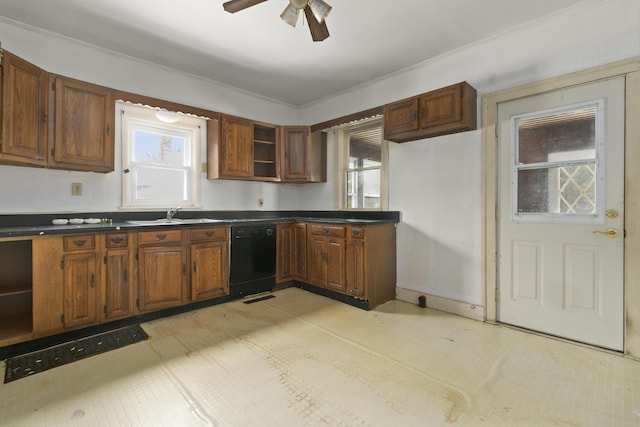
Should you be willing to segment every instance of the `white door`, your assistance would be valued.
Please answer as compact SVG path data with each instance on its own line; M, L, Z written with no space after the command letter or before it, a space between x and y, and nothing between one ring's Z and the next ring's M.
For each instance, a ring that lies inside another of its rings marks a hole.
M498 105L498 270L497 315L499 321L541 332L616 350L623 350L623 325L624 155L625 79L620 77L510 101Z

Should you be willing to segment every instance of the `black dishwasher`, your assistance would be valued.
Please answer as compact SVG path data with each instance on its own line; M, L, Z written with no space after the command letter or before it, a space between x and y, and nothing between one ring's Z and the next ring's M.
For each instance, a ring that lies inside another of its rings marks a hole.
M230 269L230 296L244 296L272 290L275 284L276 254L276 224L254 224L232 226L231 256Z

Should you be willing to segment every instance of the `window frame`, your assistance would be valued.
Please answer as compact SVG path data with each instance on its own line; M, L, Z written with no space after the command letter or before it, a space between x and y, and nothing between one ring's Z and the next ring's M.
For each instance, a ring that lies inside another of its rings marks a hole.
M381 141L381 166L379 167L380 173L380 208L353 208L349 207L347 202L348 198L347 177L348 172L352 170L370 170L379 169L376 167L367 167L352 169L349 166L349 138L351 134L379 127L382 135L384 135L383 122L383 116L376 116L341 126L335 129L334 134L336 141L336 165L334 178L336 183L335 190L335 203L339 210L364 211L383 211L388 210L388 180L389 158L388 142L382 136Z
M132 209L136 210L147 209L165 209L169 207L181 207L187 209L196 209L201 208L201 160L203 147L206 147L206 119L190 115L175 113L177 121L173 123L164 122L155 116L158 111L164 111L163 109L155 108L118 101L116 107L116 111L120 126L121 163L123 172L121 183L121 209ZM140 129L146 131L153 128L165 131L169 134L179 133L188 136L190 145L187 165L183 164L182 168L173 166L168 168L170 169L186 171L187 202L175 199L146 201L135 199L133 190L135 175L135 164L133 160L133 147L129 137L138 124Z
M604 201L605 197L604 186L605 173L604 168L604 103L603 99L598 99L581 103L517 115L510 117L510 128L512 136L511 161L511 221L518 223L556 223L579 224L604 224ZM552 160L538 163L524 164L519 164L519 142L518 123L523 120L533 119L580 110L593 106L596 112L595 119L595 157L587 159L567 160ZM596 202L594 214L563 213L545 212L541 213L525 212L518 212L518 201L519 187L518 175L519 171L529 170L559 168L570 166L580 166L594 164L595 170L595 188Z

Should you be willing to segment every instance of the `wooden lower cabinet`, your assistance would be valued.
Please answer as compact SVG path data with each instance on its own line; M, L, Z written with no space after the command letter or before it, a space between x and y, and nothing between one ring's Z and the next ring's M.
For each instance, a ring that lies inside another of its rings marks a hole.
M103 320L108 321L128 317L134 315L134 302L132 281L133 277L133 261L132 252L129 241L133 238L129 233L124 232L122 233L110 233L105 235L105 253L103 258L104 268L103 267L104 274L103 278L104 288L102 299L103 307Z
M318 224L309 224L309 250L307 283L366 301L369 310L385 302L395 299L396 279L396 237L394 224L388 224L360 226L337 226Z
M292 280L299 280L304 281L307 277L307 224L303 223L283 223L277 225L277 250L276 273L276 282L280 283Z
M346 276L345 272L346 262L346 227L313 224L309 228L309 241L308 274L307 281L315 285L343 293L346 289Z
M192 301L198 301L228 295L229 291L229 262L228 227L219 227L217 228L207 228L190 230L191 252L191 297Z
M364 228L354 228L351 231L347 248L346 265L346 289L347 293L353 296L366 299L367 295L365 284L365 264L364 259L365 255L364 234ZM353 237L354 232L357 237Z
M283 282L292 279L292 257L293 253L292 249L293 237L293 231L294 223L282 223L277 225L276 271L276 282Z
M346 293L355 297L367 300L370 309L391 300L395 299L396 291L396 229L394 224L375 225L358 227L354 226L349 229L348 235L346 267L347 283Z
M295 223L293 227L291 239L291 269L292 278L299 280L306 280L307 276L307 224L303 223Z
M63 258L64 270L64 313L63 322L65 327L74 327L94 324L98 322L97 294L97 257L95 252L82 252L78 253L65 254Z
M94 234L84 235L52 236L33 240L33 332L35 337L44 336L70 329L93 325L99 322L99 302L100 268L97 243L98 235Z
M63 322L65 327L70 328L95 324L98 320L98 287L99 273L98 256L96 252L96 235L92 234L82 235L65 236L62 238L64 252L62 264L64 289L64 305Z
M137 310L142 313L181 305L186 302L187 275L187 251L183 243L183 230L178 229L138 232L138 291Z

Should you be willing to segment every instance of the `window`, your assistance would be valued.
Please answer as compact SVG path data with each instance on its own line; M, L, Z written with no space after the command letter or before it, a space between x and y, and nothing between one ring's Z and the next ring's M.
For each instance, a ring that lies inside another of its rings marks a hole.
M123 177L122 182L122 208L166 208L170 206L192 208L199 207L200 201L200 152L205 136L206 123L204 119L128 104L119 104L118 113L121 118L122 154Z
M568 221L595 222L603 209L601 193L602 174L601 163L603 140L601 136L602 123L602 102L571 106L558 112L553 110L513 117L514 140L512 181L513 185L514 200L513 219L520 221Z
M340 167L337 181L340 189L338 193L340 196L339 207L345 209L363 209L380 210L388 208L386 179L387 173L388 153L387 142L382 139L382 121L380 117L344 127L339 130L338 154Z

